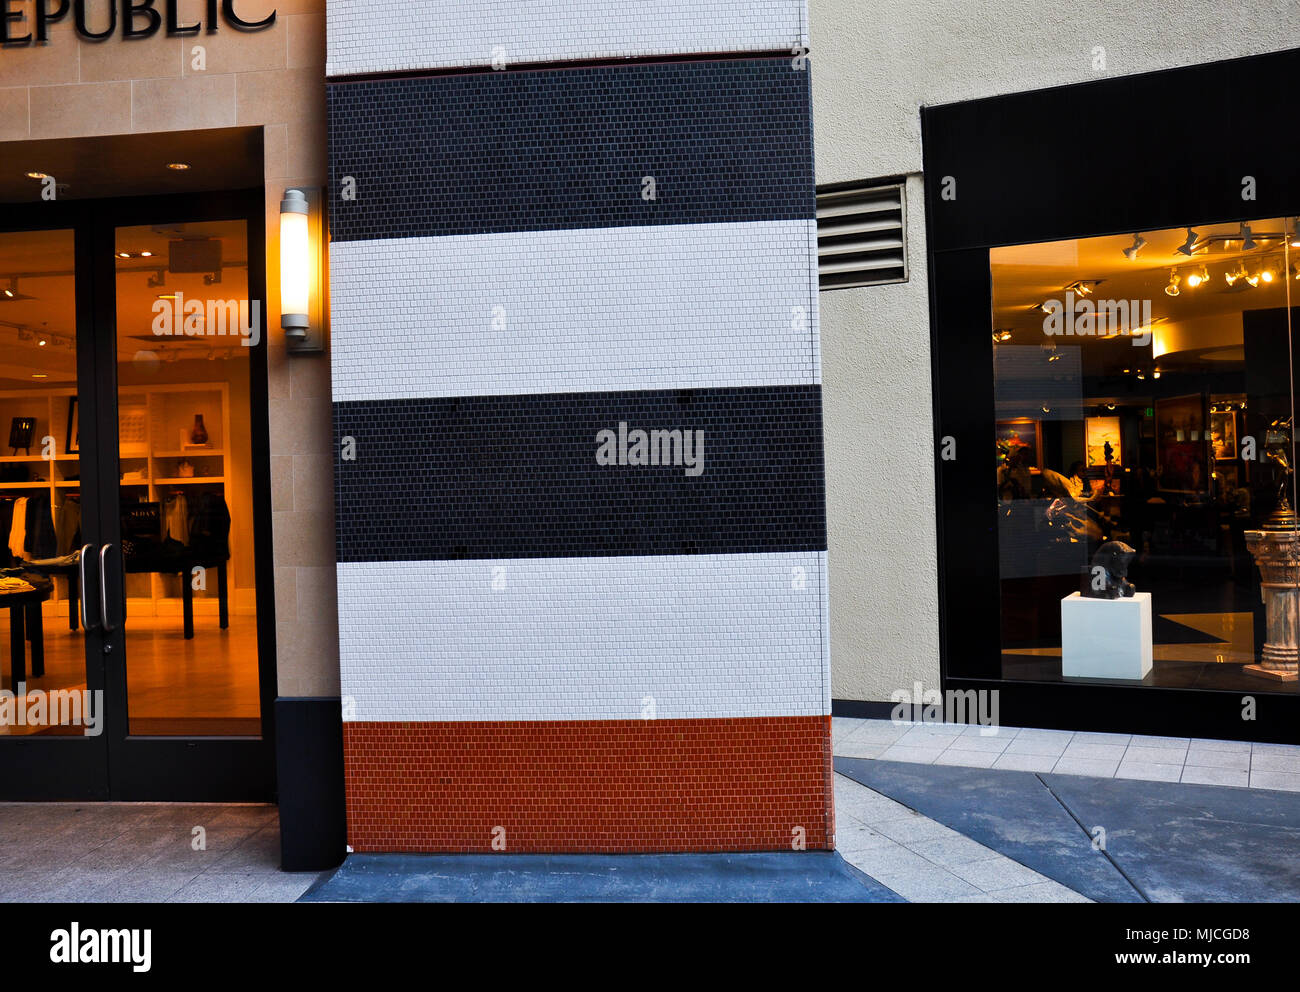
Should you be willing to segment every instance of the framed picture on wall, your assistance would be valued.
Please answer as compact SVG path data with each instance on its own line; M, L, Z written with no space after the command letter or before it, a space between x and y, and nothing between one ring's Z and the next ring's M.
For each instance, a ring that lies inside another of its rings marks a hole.
M1111 455L1112 464L1117 466L1122 465L1121 442L1121 422L1118 416L1085 417L1085 437L1086 463L1088 467L1104 466L1107 462L1107 453Z
M1042 468L1043 458L1043 448L1041 422L1025 418L996 422L996 435L999 464L1013 463L1021 467L1037 470Z
M1212 411L1210 415L1210 437L1213 455L1216 460L1236 461L1237 446L1236 411L1232 410L1224 411Z
M1208 491L1209 479L1208 467L1210 444L1206 422L1204 394L1189 395L1155 400L1157 461L1157 484L1159 489L1172 492L1201 493Z
M79 454L79 412L78 397L74 395L69 398L69 408L67 424L67 432L65 442L65 454Z

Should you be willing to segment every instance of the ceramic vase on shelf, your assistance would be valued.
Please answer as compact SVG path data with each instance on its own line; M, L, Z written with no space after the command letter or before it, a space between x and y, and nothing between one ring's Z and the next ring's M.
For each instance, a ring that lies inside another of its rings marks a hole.
M190 434L190 442L195 445L204 445L208 443L209 436L204 423L202 414L195 414L194 424Z

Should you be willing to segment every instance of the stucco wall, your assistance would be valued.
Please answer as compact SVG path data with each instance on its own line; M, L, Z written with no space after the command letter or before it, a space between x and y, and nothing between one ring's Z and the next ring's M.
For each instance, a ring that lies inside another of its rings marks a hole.
M1229 4L1198 0L1179 2L971 2L967 0L866 6L859 0L809 0L817 175L820 184L908 174L909 283L820 293L827 467L833 697L884 701L895 688L938 683L938 616L928 299L919 107L1287 49L1300 43L1300 5L1291 0ZM1105 69L1093 68L1096 46L1105 48Z

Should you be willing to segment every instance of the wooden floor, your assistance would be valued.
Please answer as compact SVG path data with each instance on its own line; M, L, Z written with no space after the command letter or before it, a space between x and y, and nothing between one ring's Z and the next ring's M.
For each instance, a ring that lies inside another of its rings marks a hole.
M131 617L126 627L129 733L133 735L228 736L256 736L260 734L256 618L248 615L231 615L227 630L220 630L216 615L200 615L194 617L195 637L185 641L180 617ZM66 613L57 618L48 614L44 617L45 677L33 679L28 671L26 690L85 689L86 679L83 634L68 630ZM0 610L0 665L3 687L12 691L9 648L9 610ZM40 727L0 726L0 734L26 734L43 732Z

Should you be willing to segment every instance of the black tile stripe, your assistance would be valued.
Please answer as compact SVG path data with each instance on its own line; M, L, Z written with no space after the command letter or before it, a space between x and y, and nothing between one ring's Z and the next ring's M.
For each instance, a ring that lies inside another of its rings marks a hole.
M679 390L335 402L338 562L803 551L826 549L820 386ZM678 466L598 466L596 434L604 427L616 430L621 420L631 428L704 430L704 474L691 478ZM342 461L342 441L355 438L356 460Z
M331 237L347 240L661 224L758 221L815 217L808 69L796 70L789 57L398 78L329 84ZM657 200L642 199L642 177L655 176ZM340 196L348 176L356 180L356 199Z

